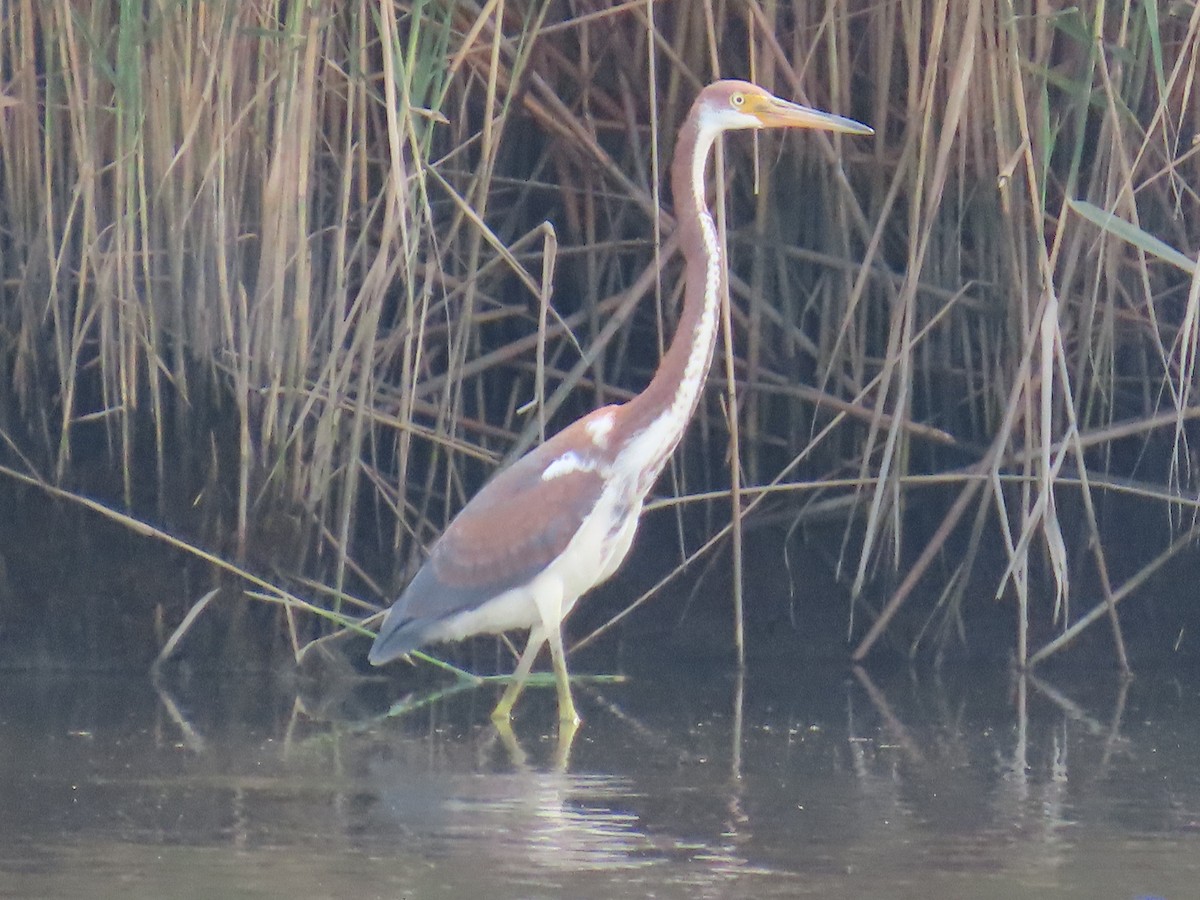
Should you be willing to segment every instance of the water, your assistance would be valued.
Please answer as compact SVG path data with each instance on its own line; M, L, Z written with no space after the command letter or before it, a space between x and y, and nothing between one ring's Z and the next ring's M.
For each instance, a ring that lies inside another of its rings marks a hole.
M156 688L149 679L7 675L0 699L0 897L460 898L465 897L743 897L1180 898L1200 895L1200 687L1183 673L1145 674L1128 683L1105 671L1042 681L960 670L942 673L868 672L759 663L745 679L699 659L665 665L663 652L626 665L630 679L576 690L584 723L571 742L556 738L553 690L530 691L509 734L487 723L495 688L462 692L398 718L383 717L397 690L383 681L297 687L263 679L179 679Z

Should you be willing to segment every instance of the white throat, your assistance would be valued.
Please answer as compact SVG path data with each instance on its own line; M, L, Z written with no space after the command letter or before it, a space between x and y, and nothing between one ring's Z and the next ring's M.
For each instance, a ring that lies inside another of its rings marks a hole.
M677 446L696 405L710 366L714 350L722 280L722 252L716 225L706 204L705 179L707 161L717 137L731 126L723 113L707 112L701 116L692 162L690 186L699 216L699 231L705 257L702 310L694 332L681 381L669 404L619 456L613 468L631 479L642 496L648 491Z

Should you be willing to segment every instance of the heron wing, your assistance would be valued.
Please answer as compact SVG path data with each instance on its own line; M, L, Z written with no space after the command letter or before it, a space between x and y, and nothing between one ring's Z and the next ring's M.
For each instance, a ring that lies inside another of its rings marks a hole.
M528 581L563 552L598 500L605 483L595 470L578 469L544 481L541 476L548 460L536 459L534 452L494 478L462 510L435 545L426 566L444 593L440 596L425 595L412 597L409 604L410 615L450 614L467 605L480 603Z

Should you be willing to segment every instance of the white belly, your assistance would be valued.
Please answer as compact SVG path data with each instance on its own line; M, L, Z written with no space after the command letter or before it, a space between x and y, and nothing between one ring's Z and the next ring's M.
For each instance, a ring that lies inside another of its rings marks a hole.
M428 641L432 643L445 641L456 642L478 634L498 634L513 630L530 628L539 617L531 585L522 585L497 596L478 607L464 611L443 620L434 628L430 629Z
M631 548L642 506L640 500L627 509L622 521L617 520L618 503L606 491L600 502L562 553L547 569L547 573L558 579L562 589L562 607L560 621L566 617L582 595L610 577L624 560Z

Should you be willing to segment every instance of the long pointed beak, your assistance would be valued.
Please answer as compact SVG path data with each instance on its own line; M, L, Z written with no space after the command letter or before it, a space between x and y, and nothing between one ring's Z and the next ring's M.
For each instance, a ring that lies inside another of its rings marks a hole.
M792 103L773 96L762 109L755 110L755 114L765 127L782 128L802 128L860 135L874 135L873 128L848 118Z

